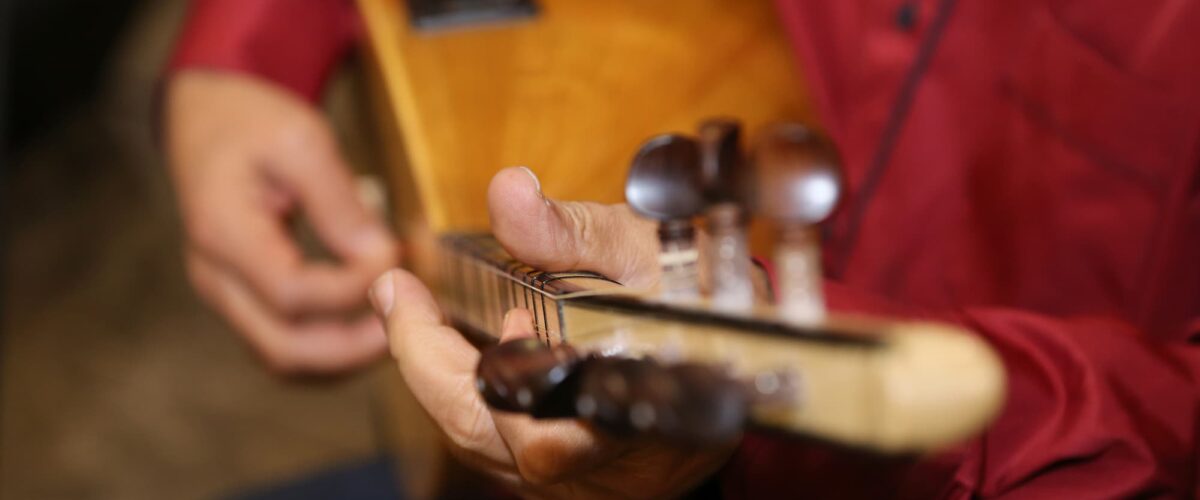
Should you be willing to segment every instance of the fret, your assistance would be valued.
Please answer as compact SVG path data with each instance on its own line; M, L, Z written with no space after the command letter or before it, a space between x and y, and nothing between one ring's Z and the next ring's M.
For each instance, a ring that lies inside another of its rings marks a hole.
M486 330L499 335L501 331L500 323L502 319L502 314L491 293L495 287L495 283L498 279L497 274L485 263L480 267L483 271L483 278L482 285L479 291L484 300L484 322Z
M499 331L497 318L498 314L488 292L491 287L491 282L494 277L489 266L483 261L479 261L480 275L479 285L476 291L481 300L481 325L485 331L498 335Z
M483 292L487 302L487 321L489 330L499 334L502 330L501 324L504 312L502 311L494 293L499 281L499 276L489 269L486 275Z
M512 308L509 295L511 291L510 284L506 279L504 280L498 280L497 283L498 296L501 308L506 315Z
M459 279L458 285L462 288L456 293L458 298L453 314L466 324L469 324L472 317L472 299L469 292L473 277L473 275L470 259L464 255L456 255L453 259L455 261Z
M523 306L527 311L532 311L531 292L523 283L519 283L522 297ZM536 328L535 330L535 336L537 333Z
M509 309L515 309L518 307L522 307L521 302L521 288L517 286L516 282L509 280Z
M512 280L508 280L506 284L507 289L508 305L509 310L521 307L519 300L520 295L520 291L517 286Z
M464 300L462 312L466 324L473 328L478 329L476 321L478 296L470 293L471 287L475 286L478 281L475 261L469 257L462 260L462 264L464 272Z
M492 305L489 299L488 290L491 278L485 262L477 261L479 268L479 278L475 292L480 300L480 325L483 330L498 335L499 333L492 321L495 313L492 309Z
M464 326L491 337L499 337L504 316L510 309L523 308L531 312L533 333L545 343L557 342L564 338L561 316L561 299L586 288L579 283L592 281L609 286L616 285L612 281L590 272L574 272L552 273L540 272L515 260L489 235L450 235L443 240L445 251L441 253L440 269L447 289L439 293L449 316Z
M548 342L548 338L543 335L544 328L540 320L539 311L540 307L538 306L544 307L544 302L539 301L539 296L532 287L532 281L526 282L526 284L531 295L531 303L532 307L530 310L532 314L535 335L544 342Z
M472 313L471 317L473 326L477 329L484 332L490 332L486 326L486 305L484 296L478 292L485 275L485 270L483 264L477 260L473 259L469 261L472 272L471 276L472 290L471 296L472 300Z
M546 297L543 293L539 298L541 305L541 323L543 327L544 335L544 340L548 345L551 344L551 335L554 330L551 330L547 318L547 308Z
M455 301L453 305L455 309L454 314L461 316L465 319L469 316L469 307L470 301L468 293L470 283L469 264L468 260L465 255L455 254L451 258L456 278L456 286L459 287L453 294Z
M439 260L445 262L448 274L438 277L442 287L452 288L443 292L447 298L447 302L443 305L444 313L448 316L459 315L463 309L462 295L465 289L465 280L461 268L463 259L456 252L446 251Z
M503 327L503 320L508 311L503 300L503 286L506 279L499 274L494 272L492 275L492 281L489 290L491 294L495 309L497 313L496 320L498 326L497 331L501 331Z
M522 281L525 286L526 290L529 295L530 305L529 310L531 314L535 336L544 342L543 329L539 319L538 311L539 307L538 294L536 290L532 285L531 274L523 268L519 270L522 274Z

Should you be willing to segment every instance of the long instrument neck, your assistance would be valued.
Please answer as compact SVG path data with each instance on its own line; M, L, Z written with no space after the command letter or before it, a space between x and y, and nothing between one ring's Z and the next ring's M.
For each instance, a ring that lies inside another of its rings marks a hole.
M695 363L719 367L760 393L753 398L767 403L754 405L750 418L757 425L883 451L921 451L944 445L978 431L998 409L1003 391L1003 373L998 359L982 341L945 324L834 316L804 327L780 320L777 309L767 304L748 314L728 314L702 301L688 304L664 303L647 294L636 293L600 275L586 271L542 272L513 260L489 234L456 234L441 237L438 297L450 320L477 343L496 343L505 313L515 307L531 311L537 337L551 346L565 341L581 353Z

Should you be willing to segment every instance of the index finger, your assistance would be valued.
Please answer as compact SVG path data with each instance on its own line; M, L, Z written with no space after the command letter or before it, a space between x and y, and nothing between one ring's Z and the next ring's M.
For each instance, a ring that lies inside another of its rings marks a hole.
M429 291L410 273L397 269L386 272L372 286L374 301L384 318L392 354L406 383L418 401L453 443L464 450L477 454L492 464L511 467L512 457L496 430L492 415L476 389L475 372L480 353L456 331L442 323L440 311Z
M247 285L200 255L188 255L188 272L201 293L246 339L249 343L275 371L285 374L333 374L361 366L377 358L386 351L386 341L377 320L372 317L363 317L352 321L329 318L315 318L295 323L278 317L250 291Z
M199 203L192 212L190 228L198 250L248 282L256 294L275 309L287 313L342 312L364 303L366 287L379 269L369 269L332 263L307 261L284 225L284 214L278 213L261 203L261 193L229 193L227 203ZM253 189L254 183L235 184L242 189Z

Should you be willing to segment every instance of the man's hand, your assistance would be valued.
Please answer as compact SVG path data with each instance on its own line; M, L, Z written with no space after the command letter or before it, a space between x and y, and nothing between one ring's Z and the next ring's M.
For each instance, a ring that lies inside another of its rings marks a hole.
M429 291L410 273L395 269L381 276L372 287L372 301L386 322L393 355L413 394L446 434L455 455L495 476L527 496L583 498L639 497L662 498L683 494L718 468L728 455L728 450L706 451L683 450L645 441L607 439L578 421L535 421L527 416L494 411L487 407L476 390L474 380L479 354L460 334L442 323L442 316ZM490 185L489 200L493 231L503 246L518 259L545 270L590 269L635 286L651 286L657 278L657 241L653 224L634 217L624 206L555 202L542 198L536 178L525 169L513 168L500 172ZM501 342L532 336L531 315L523 309L513 309L505 318Z
M332 374L360 366L386 353L386 340L376 319L360 312L370 280L397 262L397 245L380 219L359 200L352 174L342 158L333 135L319 112L283 89L249 76L189 69L172 78L166 98L166 143L187 234L187 264L190 278L200 294L236 328L271 368L283 373ZM290 234L288 221L302 211L326 247L335 255L337 262L308 261Z

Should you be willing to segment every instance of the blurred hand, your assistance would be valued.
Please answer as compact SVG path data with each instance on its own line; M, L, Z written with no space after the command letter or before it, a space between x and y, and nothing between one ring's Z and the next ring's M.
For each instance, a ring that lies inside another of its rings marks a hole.
M686 492L716 470L728 456L729 450L704 451L684 450L654 442L605 438L577 420L536 421L526 416L490 410L479 395L474 382L479 353L460 334L442 323L442 316L429 291L406 271L392 270L380 277L371 289L372 301L386 322L393 356L414 395L448 437L452 451L464 460L494 475L526 496L555 498L672 497ZM504 247L516 258L544 270L591 269L636 287L650 286L658 279L657 243L654 224L637 218L624 206L546 201L539 192L537 180L524 169L514 168L500 172L490 185L489 200L493 231ZM533 336L531 315L523 309L514 309L505 318L501 342Z
M166 99L166 144L186 231L186 255L189 277L201 296L222 314L273 370L287 374L333 374L360 366L386 353L386 339L377 319L364 312L367 286L377 274L397 264L398 246L380 219L360 201L353 176L339 151L334 137L320 112L283 89L250 76L190 69L171 78ZM304 214L325 246L336 256L337 262L307 260L290 232L288 221L300 212Z

